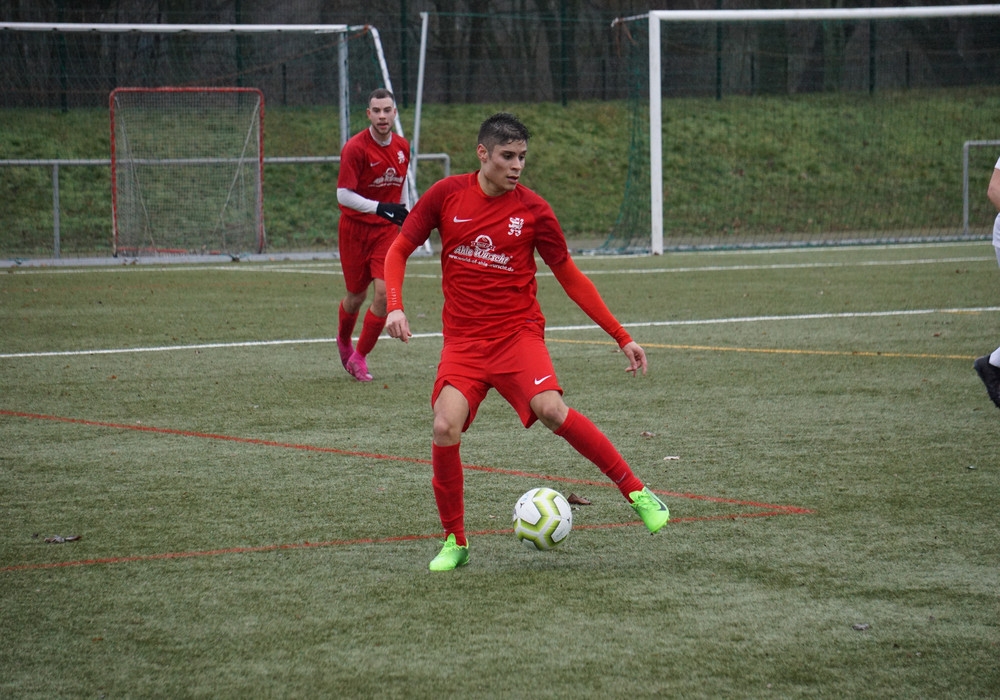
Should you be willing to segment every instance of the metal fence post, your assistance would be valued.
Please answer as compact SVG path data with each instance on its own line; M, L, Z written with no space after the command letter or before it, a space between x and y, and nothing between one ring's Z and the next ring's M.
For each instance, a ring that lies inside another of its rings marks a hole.
M54 161L52 173L53 199L53 254L56 259L60 259L60 204L59 181L59 163Z

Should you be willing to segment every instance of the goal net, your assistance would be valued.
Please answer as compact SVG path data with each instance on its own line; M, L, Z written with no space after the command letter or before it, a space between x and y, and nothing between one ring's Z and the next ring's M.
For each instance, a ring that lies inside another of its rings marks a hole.
M628 175L618 219L602 249L629 252L738 247L986 238L995 215L985 203L985 191L1000 149L989 144L1000 137L1000 5L819 10L663 11L614 21L613 32L622 67L629 75L630 143ZM962 221L971 191L973 214Z
M64 128L108 118L109 93L117 87L253 88L263 94L267 110L269 153L265 156L266 244L269 251L336 250L339 210L333 205L340 150L350 136L368 126L365 110L369 93L377 87L393 89L380 35L375 26L336 24L164 24L156 10L137 6L125 14L142 22L54 23L0 22L0 107L30 122L35 111L72 113ZM53 249L53 239L70 256L112 252L118 255L150 254L155 250L224 251L219 235L225 235L225 249L240 255L257 251L262 243L260 222L249 237L234 243L234 222L254 213L252 195L253 157L262 151L250 134L253 93L193 94L146 94L144 107L133 94L121 106L119 132L115 134L116 183L110 188L110 170L103 164L61 169L62 209L53 226L45 215L52 210L52 185L39 166L0 168L0 196L9 195L15 205L8 218L24 223L14 251L7 247L6 254L34 255ZM174 187L184 185L198 197L173 189L184 210L179 221L168 222L153 205L170 190L149 178L170 177ZM209 190L223 185L229 209L194 213L194 206L208 206ZM64 155L50 138L41 147L33 141L25 145L24 156ZM226 163L148 164L143 160L227 159ZM224 127L235 139L222 150L206 136L208 123L213 140ZM200 220L199 238L179 229L197 214ZM241 158L240 172L221 173ZM195 99L215 99L214 106L196 104ZM412 201L416 199L416 182L408 181ZM108 207L109 191L122 200ZM80 140L100 149L101 139ZM215 178L207 187L194 178ZM302 192L320 193L315 197L302 197ZM112 7L108 19L119 17ZM180 121L185 113L194 121Z
M263 252L264 242L262 191L263 167L263 93L253 88L118 88L110 93L114 254L128 256L189 253L239 255Z

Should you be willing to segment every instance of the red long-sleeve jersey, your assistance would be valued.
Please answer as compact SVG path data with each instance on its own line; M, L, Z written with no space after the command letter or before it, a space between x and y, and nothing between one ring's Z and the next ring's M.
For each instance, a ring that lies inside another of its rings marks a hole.
M604 304L591 281L577 269L570 256L563 231L547 201L520 183L511 191L492 197L483 193L475 173L449 177L433 185L415 204L386 260L386 281L389 311L402 308L403 271L407 257L437 229L442 241L443 332L446 338L500 338L529 323L543 329L545 320L537 300L535 251L552 270L569 296L622 346L632 340Z
M371 201L398 203L402 201L402 194L410 159L410 148L408 140L393 132L391 142L386 146L382 146L373 138L369 129L365 129L349 139L342 150L337 187L351 190ZM373 213L363 213L351 208L340 205L341 215L356 221L373 225L384 226L385 220Z

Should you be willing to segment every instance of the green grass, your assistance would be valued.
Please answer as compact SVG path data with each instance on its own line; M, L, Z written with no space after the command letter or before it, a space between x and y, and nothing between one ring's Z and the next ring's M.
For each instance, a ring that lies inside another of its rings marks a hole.
M670 507L674 521L652 538L595 468L539 425L525 432L506 403L492 393L463 442L472 563L447 575L426 571L441 537L430 485L430 387L440 346L437 262L413 259L405 294L415 337L407 346L383 339L370 358L376 381L361 386L340 370L331 336L342 284L336 262L148 267L16 269L0 277L0 494L1 694L5 697L783 697L994 697L1000 684L997 602L1000 528L994 515L1000 481L997 415L970 363L998 343L997 274L992 248L972 245L678 254L654 258L577 258L650 356L650 374L632 380L607 337L591 327L548 275L539 278L552 355L569 404L593 418ZM553 553L529 552L509 531L510 508L521 493L538 484L587 496L594 505L576 508L573 534ZM77 543L45 544L54 534L83 536Z
M969 139L995 139L1000 96L993 88L848 95L810 95L785 98L684 99L667 101L664 108L664 182L666 236L683 244L713 242L722 244L824 235L859 237L962 233L962 144ZM584 245L606 240L622 208L629 154L628 109L624 102L578 102L565 106L543 104L424 105L419 150L450 155L453 174L478 168L474 153L476 132L482 119L500 109L515 111L534 133L523 182L550 200L570 239ZM265 172L265 219L270 251L278 251L337 250L336 165L272 165ZM0 110L0 158L109 158L110 149L107 110L74 110L67 114L41 110ZM0 256L23 257L52 254L51 172L40 168L0 169L0 193L8 204L0 240ZM107 168L67 167L62 169L61 248L66 256L110 251L110 180ZM336 155L339 151L339 119L333 108L285 108L268 105L265 117L265 153L269 156ZM996 156L992 149L973 149L970 154L970 222L976 234L986 234L995 215L984 195ZM444 174L439 162L422 162L417 186L421 193ZM405 131L412 136L414 113L411 108L400 115ZM629 202L648 211L648 192L640 186L643 202Z

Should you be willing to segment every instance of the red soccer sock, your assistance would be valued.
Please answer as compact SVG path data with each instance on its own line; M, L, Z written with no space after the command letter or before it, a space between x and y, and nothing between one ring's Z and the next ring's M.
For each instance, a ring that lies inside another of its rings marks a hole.
M608 438L584 415L570 408L566 420L554 433L563 438L582 455L595 464L608 478L612 480L627 500L629 493L642 490L643 484L634 474L629 466Z
M432 457L433 475L432 484L440 518L446 538L449 534L455 534L457 544L464 547L467 543L464 528L464 477L460 457L460 443L449 446L432 445Z
M345 345L352 345L352 335L358 319L358 313L348 314L343 307L343 301L339 306L338 337Z
M370 308L366 311L361 332L356 350L362 357L366 357L371 351L375 345L385 326L386 321L386 317L380 317L374 314Z

